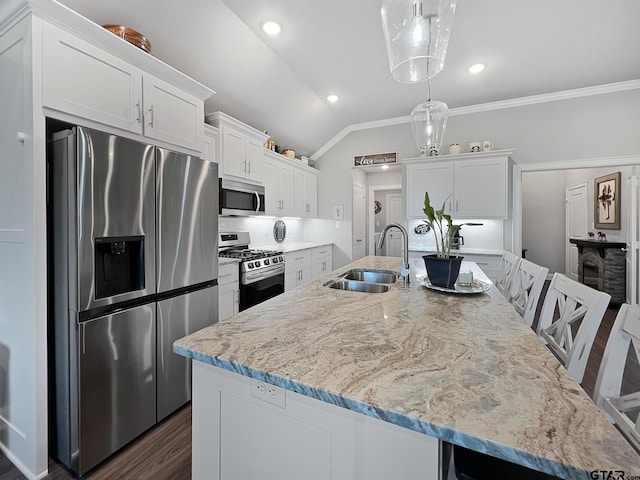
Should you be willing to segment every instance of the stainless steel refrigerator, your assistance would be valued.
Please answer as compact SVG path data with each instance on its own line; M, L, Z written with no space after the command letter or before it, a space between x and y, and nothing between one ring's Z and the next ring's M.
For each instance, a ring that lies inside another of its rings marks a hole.
M78 126L52 135L48 157L49 179L49 233L51 360L54 367L50 373L52 430L50 437L53 455L78 474L83 474L190 399L190 362L172 351L172 341L217 321L217 233L218 185L216 164L128 139Z

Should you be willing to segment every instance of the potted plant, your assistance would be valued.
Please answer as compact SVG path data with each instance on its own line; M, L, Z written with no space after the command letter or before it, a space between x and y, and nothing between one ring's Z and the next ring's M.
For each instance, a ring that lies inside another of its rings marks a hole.
M457 279L463 257L450 255L453 239L460 226L453 224L451 216L445 213L446 199L440 209L436 210L431 204L428 192L425 192L425 198L423 211L427 218L424 221L434 234L436 243L436 254L423 256L429 280L432 285L448 288L453 288Z

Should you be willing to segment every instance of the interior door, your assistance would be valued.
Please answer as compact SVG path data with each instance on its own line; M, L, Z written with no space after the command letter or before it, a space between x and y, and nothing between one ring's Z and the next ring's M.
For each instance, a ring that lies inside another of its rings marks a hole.
M587 239L587 235L589 227L588 212L587 183L580 184L568 187L566 191L566 235L565 274L573 280L578 281L578 251L576 245L569 243L569 238L574 238Z
M629 193L629 207L626 209L628 213L628 228L626 246L626 265L627 287L627 303L634 305L638 304L639 300L639 279L640 271L639 258L640 236L640 217L638 203L640 200L640 194L639 179L637 175L632 175L627 180L627 190Z
M387 224L397 223L400 224L404 224L403 213L402 194L388 194L386 197L387 211L386 220ZM389 256L400 257L403 253L403 238L401 233L396 227L389 230L387 235L388 237L385 242L386 248L385 255Z

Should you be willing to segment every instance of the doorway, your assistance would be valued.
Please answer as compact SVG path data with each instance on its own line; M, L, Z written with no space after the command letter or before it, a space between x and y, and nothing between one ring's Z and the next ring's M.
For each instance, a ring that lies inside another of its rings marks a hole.
M583 183L571 186L566 189L566 202L565 259L565 274L573 280L578 281L578 249L576 245L569 242L569 238L587 239L587 233L589 229L588 215L587 184Z
M400 194L391 194L387 193L385 197L386 211L386 225L395 223L402 224L404 223L403 206L403 196ZM400 257L403 253L403 238L398 228L391 228L388 233L388 237L385 242L385 255L388 256Z
M404 198L401 184L386 184L382 185L369 185L368 190L369 205L367 219L368 219L367 232L367 255L386 255L386 240L382 251L376 247L379 234L387 223L387 215L389 208L387 201L387 195L398 195L400 198L400 214L396 221L396 223L406 226L405 212L404 207ZM379 203L379 208L377 202Z
M566 258L555 268L551 268L545 262L531 256L530 241L524 233L527 229L537 231L540 240L536 242L543 252L561 247L561 256L565 257L566 234L564 232L567 220L563 219L562 239L551 238L547 233L549 213L540 221L532 222L522 213L527 210L537 210L551 212L549 208L543 209L536 205L523 205L523 174L547 174L567 178L567 185L576 185L582 181L575 176L582 171L604 169L609 173L617 169L623 171L623 187L628 178L631 186L640 176L640 156L622 157L547 163L515 164L513 170L513 195L512 199L513 215L512 227L513 251L520 252L524 246L527 250L527 259L550 268L550 273L566 271ZM627 296L630 303L637 304L640 297L638 290L640 282L640 263L638 259L638 235L640 218L637 207L634 213L628 209L622 229L617 231L603 230L607 235L607 240L616 241L629 241L627 248ZM631 188L623 188L623 205L632 205L636 207L638 191ZM591 189L592 183L587 182L587 204L591 212L587 215L588 230L595 230L592 221L592 213L593 202ZM544 184L539 190L540 198L544 200L550 195L549 184ZM564 209L557 202L553 208L557 215L560 211L562 216L566 216L566 205ZM634 192L636 200L629 196ZM563 196L567 187L563 187Z

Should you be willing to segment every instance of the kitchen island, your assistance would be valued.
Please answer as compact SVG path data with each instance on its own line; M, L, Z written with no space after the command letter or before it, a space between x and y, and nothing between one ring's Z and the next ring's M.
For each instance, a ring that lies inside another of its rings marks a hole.
M193 404L193 477L231 479L232 463L268 462L252 456L263 445L269 455L290 449L292 462L311 447L317 456L302 459L310 466L349 461L338 457L346 448L353 463L345 467L343 477L328 469L312 477L306 473L298 478L370 478L388 462L397 462L394 478L438 479L437 469L431 467L437 456L437 439L458 444L565 478L592 478L590 470L623 470L628 475L640 475L640 458L495 288L476 296L454 296L428 290L416 283L414 270L410 287L404 290L400 279L389 292L370 294L325 288L322 283L351 268L361 267L400 270L401 259L392 257L365 257L301 288L295 289L176 342L173 350L194 359ZM252 426L266 411L269 423L259 426L264 437L274 439L252 448L248 458L237 447L253 437ZM415 462L385 457L391 448L384 444L385 433L403 454L411 454ZM278 419L289 436L278 436ZM342 417L338 427L331 426L332 418ZM281 478L275 471L260 478ZM373 445L359 445L371 437ZM354 428L344 428L344 422L351 422ZM376 468L365 472L370 461ZM290 439L299 430L299 439Z

